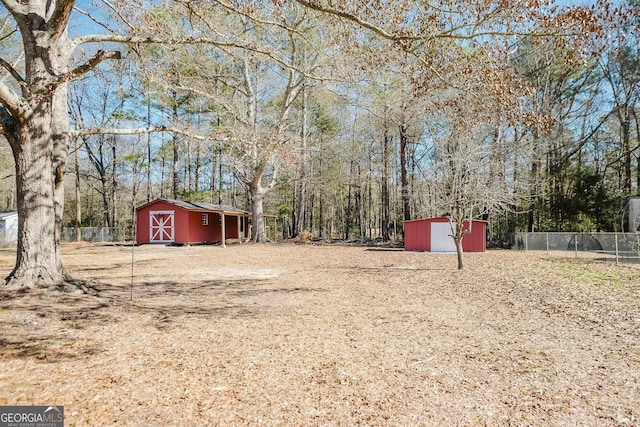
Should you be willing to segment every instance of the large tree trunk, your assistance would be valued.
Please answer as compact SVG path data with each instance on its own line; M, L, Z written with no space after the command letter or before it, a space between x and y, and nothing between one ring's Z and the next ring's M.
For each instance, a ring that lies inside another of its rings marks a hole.
M400 155L401 177L401 187L403 211L403 220L411 220L411 209L410 200L409 183L407 166L408 162L407 150L408 142L407 128L406 124L400 124Z
M252 222L253 228L253 242L263 243L268 241L266 234L263 205L263 199L266 192L264 188L260 184L259 180L251 183L250 188L251 203L253 220Z
M307 194L307 179L306 170L308 161L307 144L307 125L308 119L307 96L306 86L302 91L302 127L301 131L302 149L300 160L300 177L299 200L299 206L296 227L296 237L302 237L302 234L306 227Z
M75 156L74 155L75 165L75 215L75 241L80 242L81 238L82 210L81 207L80 167L79 154L79 146L78 139L76 139Z
M63 215L64 197L63 181L70 140L70 129L67 106L67 83L59 77L69 71L68 61L73 49L66 32L66 26L73 7L74 1L44 2L33 2L24 8L15 7L10 10L20 29L25 55L24 85L21 93L13 95L5 88L3 95L3 116L4 134L11 145L15 161L18 213L19 217L16 265L6 280L7 287L14 289L51 288L65 290L87 290L78 282L74 282L63 267L60 251L60 235Z
M627 196L632 194L631 188L632 178L632 153L630 139L631 141L630 132L630 117L628 105L624 105L619 109L618 116L620 123L620 131L622 143L622 150L624 158L624 175L623 188L624 192Z
M53 147L52 150L52 168L54 172L54 194L55 216L54 242L57 259L58 270L68 279L70 279L63 266L60 251L61 233L63 225L64 205L65 200L64 181L64 176L66 172L66 162L68 158L71 140L70 135L70 124L68 110L68 100L67 95L68 85L65 83L57 86L53 96L53 103L51 123Z
M534 140L533 142L534 150L533 157L531 164L530 186L529 195L529 209L527 215L527 232L535 232L535 217L536 201L539 197L538 193L539 179L539 151L541 142L536 132L535 131L533 136Z
M635 123L636 143L640 145L640 122L638 116L635 109L631 109L631 113ZM636 163L637 161L636 170L636 195L640 195L640 157L636 156ZM639 147L636 145L636 149Z
M301 237L306 228L306 220L307 198L307 183L306 172L302 168L300 177L301 179L299 191L299 196L298 213L296 227L296 236ZM304 164L302 167L305 168Z
M177 135L173 135L173 152L172 175L172 196L174 199L178 199L179 176L179 152L178 148L179 144ZM177 106L175 104L173 107L173 122L176 126L178 119Z
M383 137L382 168L381 197L381 232L383 241L388 242L390 239L390 207L389 184L389 146L391 143L391 137L388 133L388 131L385 127L384 139Z
M53 150L51 128L51 101L40 104L29 121L19 125L14 133L9 138L15 160L18 214L19 218L16 266L7 279L7 285L14 289L27 289L35 287L45 287L60 286L69 278L62 266L59 250L59 234L56 210L62 207L55 191L63 171L54 169Z

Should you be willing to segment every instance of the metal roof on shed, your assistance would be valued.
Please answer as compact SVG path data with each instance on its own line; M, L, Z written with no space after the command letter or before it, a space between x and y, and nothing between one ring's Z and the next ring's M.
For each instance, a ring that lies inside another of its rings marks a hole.
M182 200L168 199L157 199L153 201L136 208L138 210L150 205L160 202L168 203L182 208L187 210L194 211L219 212L240 215L244 215L251 216L249 212L230 206L214 204L203 202L191 202Z
M17 211L4 211L0 212L0 220L3 220L7 218L13 217L18 215Z

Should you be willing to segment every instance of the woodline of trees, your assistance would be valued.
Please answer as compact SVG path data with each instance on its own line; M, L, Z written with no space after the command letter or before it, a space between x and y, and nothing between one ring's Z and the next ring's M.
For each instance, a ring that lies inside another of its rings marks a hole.
M14 287L53 286L73 282L59 256L60 227L65 224L132 228L134 207L159 197L197 200L238 206L253 211L255 241L265 241L264 212L280 215L282 237L400 240L403 220L447 214L456 225L470 218L490 219L492 240L500 241L506 233L517 230L616 230L625 199L640 193L640 66L638 32L640 8L635 0L614 6L602 0L593 7L560 7L546 1L504 2L462 0L454 2L372 2L274 1L134 1L117 3L61 0L0 1L0 102L0 132L8 142L0 153L0 208L18 208L21 219L16 267L7 281ZM453 238L460 245L463 229L452 227Z

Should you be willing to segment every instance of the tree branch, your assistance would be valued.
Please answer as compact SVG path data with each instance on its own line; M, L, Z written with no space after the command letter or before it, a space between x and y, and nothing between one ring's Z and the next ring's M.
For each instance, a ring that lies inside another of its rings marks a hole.
M257 46L243 44L234 42L226 42L204 37L188 37L170 40L163 38L156 38L151 36L139 37L133 37L108 34L102 35L96 34L77 37L73 40L76 45L88 43L106 43L110 42L115 43L130 44L150 44L169 45L173 44L180 45L208 45L215 46L219 48L230 48L248 51L264 56L273 60L280 65L286 68L295 68L294 65L279 57L271 50ZM314 80L318 80L318 77L300 70L296 70L300 73Z
M86 73L92 70L105 60L113 59L118 60L122 58L121 52L117 51L108 51L98 50L98 52L93 56L85 63L77 67L69 72L62 75L58 77L58 83L63 82L69 81Z
M233 105L223 98L215 96L213 92L199 89L195 87L179 84L169 85L159 80L153 79L152 81L167 91L172 90L178 90L192 93L201 97L215 102L219 106L232 115L237 120L248 127L250 124L246 117L236 109Z
M118 16L118 17L128 28L133 29L134 27L123 15L121 12L108 1L106 0L102 0L102 3L106 5L109 9ZM93 17L90 18L93 19Z
M285 24L280 22L270 20L262 19L258 17L253 14L248 13L244 11L240 8L238 8L233 5L220 0L215 0L215 3L219 5L228 11L239 15L251 21L264 25L277 27L286 31L291 31L296 33L302 36L304 34L300 32L291 28ZM176 0L188 5L189 1L180 0ZM197 15L205 21L204 17L199 14Z
M17 94L8 86L0 81L0 102L6 109L9 115L15 118L20 116L26 109L22 98Z
M13 118L9 112L5 107L1 106L0 107L0 135L3 135L8 133L13 124Z
M204 141L212 141L212 138L202 135L195 134L181 128L170 126L150 126L152 127L127 129L113 128L97 127L72 130L72 137L76 138L76 137L105 134L118 135L133 135L164 132L176 134L185 136L195 140ZM222 136L222 138L216 136L215 140L225 140L229 139L228 136Z
M26 14L28 5L21 4L21 3L15 0L0 0L0 4L1 2L9 12L10 14L15 16L17 14Z
M20 86L22 86L26 83L22 77L15 69L12 65L2 58L0 58L0 66L1 66L6 69L17 82Z
M16 33L17 33L17 30L13 30L5 35L1 38L0 37L0 42L1 42L8 39Z
M59 0L52 2L47 1L47 7L50 7L51 3L53 3L53 9L51 12L46 14L47 20L47 27L50 28L55 37L60 37L66 29L69 19L74 7L75 1L67 0Z
M162 45L173 44L187 45L192 44L207 44L228 47L243 47L235 43L227 43L208 38L200 37L187 37L169 40L163 37L145 36L131 36L112 34L93 34L75 37L73 40L76 45L88 43L104 43L141 44L158 44Z
M96 18L90 13L84 10L77 7L73 9L78 13L85 16L96 24L108 31L112 33L116 31L105 24L105 23L100 20Z
M353 14L329 7L322 6L313 1L305 0L294 0L298 3L313 10L324 13L326 13L346 19L356 24L361 27L369 30L385 39L392 41L396 41L421 40L425 38L424 36L401 36L390 33L373 24L358 17Z

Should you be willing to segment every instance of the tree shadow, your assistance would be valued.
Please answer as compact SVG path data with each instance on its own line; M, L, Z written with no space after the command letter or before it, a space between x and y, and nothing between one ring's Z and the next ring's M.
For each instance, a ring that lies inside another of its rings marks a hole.
M281 295L291 295L323 291L324 289L300 287L274 287L272 279L232 279L228 280L210 280L184 283L173 281L150 281L134 284L133 288L127 285L108 283L95 283L97 295L54 293L47 294L19 293L0 290L0 359L30 358L49 363L88 357L105 351L98 332L88 336L82 329L107 327L125 319L131 320L131 314L143 314L150 325L161 330L176 328L195 319L199 322L213 321L224 318L239 319L272 315L277 306L269 303Z
M0 359L21 358L33 358L46 363L77 359L95 354L102 351L100 343L84 341L80 342L75 340L75 332L97 322L106 323L114 321L113 315L109 313L110 303L94 296L57 293L45 294L23 293L0 291L0 353Z
M403 252L405 251L404 248L400 248L386 247L387 248L381 247L378 247L374 248L369 248L365 249L365 251L384 252Z
M179 321L188 318L216 319L225 318L255 318L266 314L270 308L268 304L256 304L256 298L262 298L266 301L279 294L290 294L323 291L322 289L297 287L267 287L271 283L271 279L238 279L236 280L210 280L198 282L180 283L172 281L160 282L147 282L135 285L132 293L134 298L129 298L129 306L134 310L152 315L156 326L161 329L177 325Z

